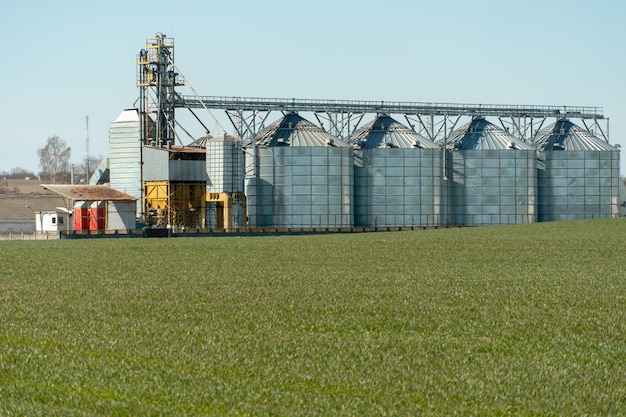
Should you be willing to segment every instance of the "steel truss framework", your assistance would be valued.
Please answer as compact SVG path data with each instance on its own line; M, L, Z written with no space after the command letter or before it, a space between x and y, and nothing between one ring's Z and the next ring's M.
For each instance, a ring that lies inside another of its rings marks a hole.
M497 120L503 128L518 137L530 142L534 140L540 130L548 125L550 120L564 118L579 120L584 127L598 137L609 141L609 119L604 117L602 108L597 107L528 105L495 105L369 101L288 99L271 98L255 98L176 95L175 107L192 109L199 108L224 111L241 139L254 138L266 125L271 112L283 112L313 113L319 125L329 133L342 139L347 139L360 125L366 114L384 114L403 117L410 128L419 134L433 141L445 140L455 128L459 127L464 119L475 117L488 117Z
M175 69L174 62L174 40L158 32L155 37L146 40L146 48L139 51L137 58L137 85L140 91L139 100L140 126L142 142L146 144L152 141L162 144L175 141L175 99L176 95L175 88L185 84Z

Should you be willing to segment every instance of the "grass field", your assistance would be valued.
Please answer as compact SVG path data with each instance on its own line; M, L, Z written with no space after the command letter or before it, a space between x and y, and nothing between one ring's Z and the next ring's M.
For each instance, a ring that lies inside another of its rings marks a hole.
M626 415L626 218L512 226L379 233L302 236L0 242L0 415L123 415L395 416L428 415Z

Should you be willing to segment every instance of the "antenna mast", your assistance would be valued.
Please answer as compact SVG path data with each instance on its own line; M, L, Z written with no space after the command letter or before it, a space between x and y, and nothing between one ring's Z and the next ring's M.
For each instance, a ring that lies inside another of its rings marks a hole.
M88 183L90 178L90 169L89 165L90 151L89 127L89 116L87 115L85 116L86 122L86 133L85 146L86 154L85 158L86 174L86 180L85 178L86 183Z

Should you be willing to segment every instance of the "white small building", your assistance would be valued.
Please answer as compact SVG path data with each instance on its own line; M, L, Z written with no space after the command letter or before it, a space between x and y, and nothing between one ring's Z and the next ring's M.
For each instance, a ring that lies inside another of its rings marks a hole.
M35 213L35 230L38 232L51 232L68 231L72 230L71 213L66 209L60 207L53 211L43 211Z

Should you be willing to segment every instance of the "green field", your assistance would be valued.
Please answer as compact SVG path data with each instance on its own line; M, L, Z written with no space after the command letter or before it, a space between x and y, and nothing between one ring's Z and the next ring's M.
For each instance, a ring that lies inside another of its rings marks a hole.
M442 415L626 415L626 218L511 226L375 233L299 236L81 240L0 242L0 415L126 415L383 416Z

